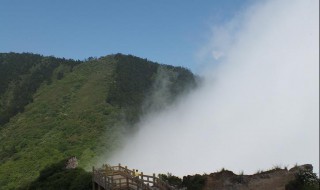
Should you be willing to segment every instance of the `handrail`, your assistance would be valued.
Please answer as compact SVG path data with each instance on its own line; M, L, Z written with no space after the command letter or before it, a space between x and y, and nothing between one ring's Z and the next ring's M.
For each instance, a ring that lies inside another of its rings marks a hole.
M93 182L103 187L107 190L111 190L125 188L129 188L145 190L151 190L150 185L157 187L161 190L176 190L174 188L159 178L154 175L156 174L150 175L144 175L143 172L139 173L135 169L131 170L126 167L122 167L120 163L118 166L103 165L103 167L99 169L93 169Z

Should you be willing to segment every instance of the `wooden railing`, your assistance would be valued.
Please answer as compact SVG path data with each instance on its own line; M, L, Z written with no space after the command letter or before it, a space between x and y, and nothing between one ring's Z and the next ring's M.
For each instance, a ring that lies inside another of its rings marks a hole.
M111 190L122 189L145 190L151 190L151 187L155 187L161 190L176 190L165 182L158 178L157 178L155 174L151 175L145 175L143 172L139 173L138 170L131 170L126 167L124 167L119 164L118 166L103 165L102 168L98 169L93 168L93 190L95 190L97 185L98 187L97 189Z

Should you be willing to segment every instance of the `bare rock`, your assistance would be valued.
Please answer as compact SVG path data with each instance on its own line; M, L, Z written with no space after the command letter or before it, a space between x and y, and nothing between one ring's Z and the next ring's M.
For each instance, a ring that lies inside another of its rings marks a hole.
M78 164L77 158L74 156L72 157L70 157L67 161L65 167L67 169L73 169L77 168Z
M304 164L306 165L296 166L294 167L289 170L291 172L297 173L301 171L313 171L313 166L310 164Z
M289 183L290 181L294 179L296 174L301 171L312 171L313 169L312 165L306 164L307 165L296 166L289 170L285 169L278 168L272 169L268 171L257 173L253 175L242 175L244 174L237 175L230 171L225 170L220 172L213 173L206 176L207 178L206 183L203 189L206 190L213 190L211 189L220 190L279 190L285 190L285 185Z

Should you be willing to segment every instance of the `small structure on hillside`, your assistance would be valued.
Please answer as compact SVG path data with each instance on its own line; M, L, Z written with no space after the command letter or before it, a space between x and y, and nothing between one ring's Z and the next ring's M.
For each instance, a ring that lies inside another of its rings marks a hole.
M78 164L77 158L74 156L73 156L69 158L66 163L65 166L66 169L73 169L77 168Z

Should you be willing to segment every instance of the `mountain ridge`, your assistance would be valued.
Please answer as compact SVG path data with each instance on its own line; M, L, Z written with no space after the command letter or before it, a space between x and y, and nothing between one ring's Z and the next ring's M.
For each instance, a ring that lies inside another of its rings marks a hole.
M10 115L9 119L0 126L0 168L1 172L0 177L0 189L14 189L33 180L39 175L39 171L51 163L72 156L76 156L81 160L80 167L85 168L96 157L102 153L110 154L120 142L120 137L123 130L127 130L125 126L133 127L143 112L142 107L145 98L149 96L153 88L153 84L160 72L167 72L169 77L168 89L168 104L185 91L195 87L195 76L187 69L163 65L130 55L116 54L97 58L91 58L85 61L68 60L52 57L47 57L36 54L21 54L12 53L8 54L0 54L1 60L0 64L2 72L9 69L2 69L14 65L12 72L2 76L7 82L2 85L3 90L0 96L0 102L6 102L7 107L1 106L2 113L7 113L10 107L18 109ZM18 72L21 65L25 65L23 72ZM8 96L11 92L16 92L17 96ZM8 56L12 58L6 60Z

